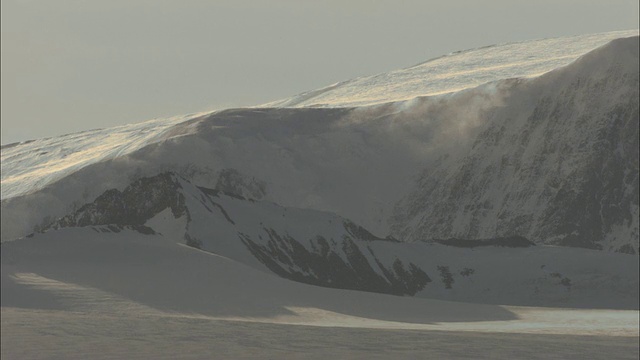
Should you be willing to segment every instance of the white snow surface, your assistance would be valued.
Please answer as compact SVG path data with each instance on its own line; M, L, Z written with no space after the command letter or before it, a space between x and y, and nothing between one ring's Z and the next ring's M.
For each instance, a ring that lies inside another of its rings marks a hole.
M286 99L262 105L259 107L317 107L362 106L411 99L421 96L449 93L498 80L516 77L532 77L565 65L587 52L614 39L638 35L638 29L579 36L538 40L491 46L449 54L412 67L372 76L350 80ZM30 193L44 187L53 182L90 164L128 154L147 145L184 134L170 132L172 125L206 115L202 113L152 120L145 122L89 131L19 143L3 145L1 155L1 198L5 199Z
M145 315L174 316L191 316L201 318L328 326L435 330L465 330L469 331L624 336L637 336L637 312L633 310L608 311L602 310L568 310L476 304L394 296L311 286L290 281L252 269L231 259L163 240L157 235L144 235L127 230L117 233L96 233L90 227L54 231L2 244L2 307L75 311L90 313L122 313L135 312Z
M475 49L455 52L406 68L370 76L366 76L341 82L319 89L307 92L288 98L260 105L260 107L328 107L363 106L410 99L421 96L430 96L454 92L502 79L515 78L534 77L568 64L589 51L614 39L638 35L638 29L568 37L544 39L487 46Z
M472 354L480 358L638 358L638 310L584 309L594 304L601 306L637 304L637 257L582 249L539 246L524 249L494 248L460 249L418 242L396 245L385 242L366 243L385 265L398 258L420 265L433 280L413 298L316 287L282 279L268 272L237 239L239 231L259 239L265 225L300 239L305 248L312 246L308 234L321 230L340 237L339 215L350 219L379 235L387 235L387 219L400 198L409 195L418 175L431 169L451 169L453 176L481 130L504 123L508 134L517 133L521 123L541 94L566 100L549 88L572 85L576 74L608 78L602 63L618 65L615 52L600 53L559 69L590 50L615 38L637 35L638 30L492 46L448 55L407 69L353 80L269 105L283 107L331 107L369 105L354 109L324 109L339 112L327 117L297 109L270 113L261 109L191 115L8 145L2 147L2 358L464 358ZM265 199L283 205L221 196L215 201L226 213L191 188L186 199L192 222L164 210L145 223L162 234L146 235L131 231L105 232L90 227L62 229L20 239L46 216L62 216L110 188L122 188L138 176L182 169L196 185L215 186L223 169L236 169L248 194L265 184ZM200 236L206 252L182 245L184 231ZM630 230L637 230L637 222L614 229L611 241L623 243ZM504 298L523 305L529 301L556 304L563 309L504 305ZM455 281L452 289L445 289L438 266L447 266ZM628 74L635 61L619 65L620 75ZM614 102L617 93L611 92L599 101ZM523 195L524 208L539 206ZM522 185L516 191L537 191L536 186ZM406 220L419 223L421 211ZM575 164L586 159L577 155L572 159ZM531 77L524 80L503 80L512 77ZM511 100L512 109L500 111Z
M165 210L145 224L164 234L173 234L169 239L183 244L184 232L201 242L200 248L262 271L271 272L242 242L241 237L270 250L271 260L292 272L321 278L328 274L313 274L313 267L306 263L299 269L293 256L302 256L285 247L291 246L271 238L268 231L281 238L286 237L311 253L322 256L326 261L331 253L341 258L346 264L350 264L345 245L345 237L350 238L372 270L385 279L384 267L392 272L394 261L399 260L406 266L411 263L425 271L431 280L415 297L498 304L592 308L632 309L637 307L638 291L637 257L593 250L548 246L534 246L526 248L495 247L461 248L423 242L401 243L351 235L345 228L345 220L331 213L314 210L285 207L265 201L249 200L223 194L207 195L187 181L179 179L190 221L185 227L184 216L174 219L170 211ZM452 288L446 288L440 267L446 267L453 281ZM323 238L326 248L318 243L319 236Z
M486 305L394 296L316 287L288 281L250 268L230 259L177 244L158 235L144 235L126 230L118 233L96 233L89 227L54 231L2 244L2 358L110 359L119 358L258 358L317 359L335 356L342 358L466 358L470 353L475 358L622 358L637 359L638 311L582 310Z
M432 169L449 169L443 176L453 176L480 133L501 121L510 133L518 133L541 95L554 92L557 87L572 88L575 74L588 77L599 66L609 68L619 64L609 61L617 55L609 46L607 54L591 55L589 67L584 67L584 62L574 62L547 74L529 79L501 80L447 94L415 98L423 92L400 91L403 99L409 96L412 100L365 106L356 108L298 109L239 109L160 120L4 146L2 150L2 240L24 236L49 217L63 216L111 188L123 188L137 176L146 176L169 170L187 175L197 185L216 188L224 169L234 169L250 183L264 184L266 199L281 205L329 211L356 222L382 238L391 232L390 219L397 204L415 189L419 175ZM423 67L438 64L443 67L472 70L472 59L486 56L484 68L494 62L495 70L482 70L494 74L480 82L491 81L511 76L496 70L510 68L505 60L511 58L514 64L523 62L522 54L530 54L546 65L517 76L532 76L569 62L585 52L614 38L638 34L630 31L501 45L446 56L402 71L408 78L396 78L396 86L426 77ZM612 106L617 94L612 92L599 101ZM623 238L637 223L616 230ZM638 64L631 62L620 65L623 72ZM364 94L376 87L356 86ZM484 221L482 230L489 232L494 228ZM571 119L580 119L586 114L576 111ZM488 162L499 158L500 152L495 150ZM547 205L525 206L526 211ZM576 156L576 165L585 159ZM558 137L573 133L557 132ZM387 100L396 99L390 91Z
M149 144L175 137L189 134L188 129L183 129L181 133L171 132L171 126L202 116L204 113L157 119L109 128L92 130L49 138L45 138L18 143L3 145L1 155L1 169L2 177L1 198L3 199L26 194L43 187L90 164L122 156L135 151Z

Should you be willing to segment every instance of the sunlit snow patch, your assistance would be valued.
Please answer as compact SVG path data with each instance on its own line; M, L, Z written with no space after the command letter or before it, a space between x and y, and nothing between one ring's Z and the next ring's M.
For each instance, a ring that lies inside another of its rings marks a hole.
M370 76L362 77L338 83L319 89L310 91L288 98L261 105L267 107L340 107L363 106L411 99L420 96L430 96L458 91L497 80L520 77L534 77L568 64L584 54L614 39L639 35L637 30L628 30L595 34L537 40L495 45L451 53L419 64L411 67Z
M170 130L173 126L206 114L200 113L154 120L104 129L97 129L50 138L46 138L15 144L3 145L1 155L1 197L4 199L29 193L78 170L88 165L101 161L118 157L130 153L147 145L177 136L185 135L184 132L175 134Z

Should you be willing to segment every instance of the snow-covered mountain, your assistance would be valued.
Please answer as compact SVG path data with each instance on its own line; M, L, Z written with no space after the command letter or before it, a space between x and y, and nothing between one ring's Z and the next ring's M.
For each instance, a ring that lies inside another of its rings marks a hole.
M638 253L638 37L617 39L584 55L568 65L536 77L500 80L449 94L361 107L315 108L256 108L227 110L3 146L2 242L49 230L89 226L100 232L131 230L169 238L289 279L329 287L457 300L536 305L629 307L635 300L637 258L591 251L530 245L551 244L628 253ZM617 302L606 301L608 294L616 294ZM506 244L514 248L475 245ZM513 45L492 48L505 51ZM583 45L595 41L588 36Z
M558 247L540 247L523 238L515 237L472 241L449 240L434 244L423 242L405 243L392 238L379 239L357 224L333 214L314 210L283 207L273 203L246 198L216 190L198 187L176 174L164 173L153 177L138 179L122 191L112 189L38 233L32 234L27 238L83 237L107 233L127 235L133 232L194 247L281 277L299 282L333 288L481 303L539 306L637 309L638 277L636 256ZM79 235L68 228L86 228L94 231Z
M52 227L59 228L104 225L99 231L114 231L127 226L144 233L159 233L175 241L236 260L261 270L271 271L286 278L319 285L400 295L413 295L431 280L412 263L404 263L400 260L387 264L381 263L373 253L369 245L378 241L393 241L379 239L354 223L333 214L312 210L288 208L267 202L262 202L215 190L197 187L173 173L164 173L153 177L139 179L122 192L115 189L104 193L93 202L56 222Z
M283 206L328 211L360 224L378 237L393 236L401 241L428 241L452 238L477 239L520 235L538 244L555 244L638 253L638 76L638 38L632 37L613 41L564 66L540 76L499 80L452 93L361 107L315 108L251 108L220 111L4 146L2 150L2 240L23 236L71 212L111 188L124 189L134 179L171 170L200 186L273 202ZM478 52L495 53L496 66L481 70L494 77L503 76L505 68L519 69L522 58L514 57L512 67L505 64L508 54L534 52L539 55L528 77L577 56L578 51L629 33L610 33L598 35L506 45L459 53L436 60L465 65ZM407 85L400 98L418 94L405 76L421 79L429 62L403 71L406 75L387 77L395 89ZM363 93L386 87L361 85ZM540 53L540 46L546 48L547 60ZM475 84L470 80L460 81L470 87Z
M629 30L571 37L547 39L489 46L457 52L433 59L409 68L373 76L349 80L339 86L334 85L267 104L260 107L318 107L343 107L364 106L409 100L423 96L431 96L468 89L487 83L512 78L530 78L568 64L589 51L614 39L639 35L637 30ZM104 129L93 130L56 137L2 145L2 179L1 198L6 199L34 192L90 164L115 158L135 151L145 146L185 134L188 129L182 126L174 127L184 122L209 115L202 113L156 120ZM319 101L317 93L322 93L323 98ZM309 93L316 94L311 99ZM303 103L300 98L307 98Z
M508 358L534 347L531 357L546 357L537 349L566 344L571 357L637 355L638 285L638 241L639 50L637 30L493 46L451 54L406 69L345 82L263 106L203 113L2 146L1 291L3 358L38 354L42 357L92 357L103 345L114 358L132 358L131 349L144 343L144 358L174 358L188 353L244 358L249 338L260 356L280 357L278 343L318 346L318 340L327 338L331 348L345 334L345 354L353 355L354 332L343 333L339 327L378 328L367 340L371 345L383 337L400 349L398 339L414 336L407 345L415 355L416 344L445 347L445 351L422 351L435 357L452 354L456 339L477 341L480 346L509 343L516 350L490 354ZM240 352L224 353L230 339L239 339ZM397 329L429 332L400 333Z
M397 209L395 229L403 238L422 239L449 237L478 238L490 236L521 235L540 243L603 249L634 254L638 252L638 140L639 106L638 37L616 40L582 57L570 65L526 82L516 81L504 96L502 105L488 110L473 141L455 162L445 158L424 169L414 190Z

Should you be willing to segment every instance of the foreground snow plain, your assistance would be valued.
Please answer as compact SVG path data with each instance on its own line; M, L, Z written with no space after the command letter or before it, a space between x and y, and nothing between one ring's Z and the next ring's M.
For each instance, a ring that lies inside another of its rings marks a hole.
M104 315L57 311L40 311L2 308L2 358L11 359L198 359L325 359L329 358L348 359L599 359L638 359L638 337L625 337L472 332L358 328L302 326L283 325L276 323L260 323L174 317L159 317L139 315Z
M145 235L130 231L95 234L91 229L72 229L68 231L56 231L2 244L2 358L211 358L323 358L327 356L346 358L412 358L430 356L450 358L638 358L638 311L601 310L538 308L462 303L323 288L296 283L253 269L226 258L178 244L158 236Z

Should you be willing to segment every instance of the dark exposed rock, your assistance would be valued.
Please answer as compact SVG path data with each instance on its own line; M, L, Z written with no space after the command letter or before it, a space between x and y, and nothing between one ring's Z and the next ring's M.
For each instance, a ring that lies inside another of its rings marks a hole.
M266 183L253 177L251 177L241 174L238 170L231 168L221 170L215 188L228 194L234 194L255 199L262 199L266 194Z
M185 232L184 237L186 245L197 249L201 249L202 247L202 241L199 240L190 236L187 232L186 234Z
M455 281L451 272L448 266L438 266L437 268L440 274L441 278L442 281L445 286L446 289L452 289L452 285Z
M630 244L625 244L618 249L617 252L629 254L633 255L637 253L635 251L633 248Z
M509 237L502 237L487 239L458 239L454 238L445 240L437 239L433 240L433 242L449 246L467 248L490 246L518 248L524 248L536 245L532 242L521 236L511 236Z
M471 268L465 268L460 271L460 275L464 277L468 277L474 274L475 272L475 270Z
M398 242L395 238L380 239L362 227L346 219L341 222L345 233L341 239L327 239L318 234L310 243L310 250L300 242L307 239L297 239L269 228L264 228L269 240L255 241L245 234L238 233L240 240L255 257L275 273L288 279L321 286L402 295L413 295L425 287L431 280L425 272L413 263L404 264L399 258L392 264L386 266L376 258L371 249L363 244L375 241ZM186 206L180 183L174 173L164 173L151 177L138 179L122 191L114 189L106 191L93 202L83 206L73 213L57 221L53 227L70 227L93 226L93 231L116 233L128 228L148 235L156 232L142 224L166 208L170 208L176 218L186 214L188 224L192 223L190 211ZM237 225L227 211L216 199L223 195L240 201L250 201L244 197L221 190L197 187L201 194L190 194L200 198L200 204L210 213L218 213L232 225ZM203 241L187 231L184 235L186 245L203 250Z
M106 191L92 202L83 206L73 213L62 218L53 225L54 228L63 227L79 227L91 225L142 225L148 220L166 208L171 208L174 216L179 217L185 213L185 203L183 195L177 191L180 185L176 180L174 174L164 173L151 177L138 179L123 191L115 189Z
M349 234L358 239L371 241L378 240L383 240L377 237L362 227L350 221L343 221L343 225Z
M285 278L309 284L327 287L385 293L397 295L413 295L424 288L431 280L425 272L414 264L410 262L407 266L397 258L390 269L386 267L376 258L376 264L371 264L367 257L353 239L346 237L341 240L342 244L341 248L346 260L330 247L329 242L321 236L312 241L312 250L307 249L294 239L285 235L280 235L271 229L265 229L270 238L264 246L257 243L244 234L240 234L240 238L254 256L275 273ZM372 266L378 266L382 271L384 276L377 273ZM370 256L375 256L369 248Z

